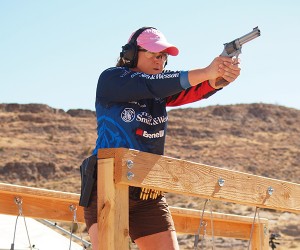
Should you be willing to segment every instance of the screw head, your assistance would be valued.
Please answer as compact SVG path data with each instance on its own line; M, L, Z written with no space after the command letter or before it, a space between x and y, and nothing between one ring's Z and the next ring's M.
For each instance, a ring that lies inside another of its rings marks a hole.
M270 188L269 186L267 191L270 196L274 193L274 189L270 186Z
M15 197L14 200L17 205L22 205L23 200L22 202L22 198L19 197Z
M127 168L130 169L132 168L134 163L133 162L132 160L127 160L126 165L127 163Z
M77 210L77 207L73 204L72 203L69 207L70 211L72 212Z
M218 183L220 187L223 187L225 183L225 180L223 178L219 178Z
M129 171L128 173L127 171L127 178L128 180L132 180L134 176L134 173Z

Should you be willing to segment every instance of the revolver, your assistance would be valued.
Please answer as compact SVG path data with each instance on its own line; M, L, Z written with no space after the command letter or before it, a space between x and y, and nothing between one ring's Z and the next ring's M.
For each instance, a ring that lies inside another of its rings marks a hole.
M224 49L222 53L221 52L221 56L232 57L238 57L238 55L242 53L241 52L242 45L260 36L260 31L257 26L251 32L241 37L236 39L231 42L227 43L224 44Z
M241 54L242 45L260 36L260 31L257 26L252 31L241 37L236 39L231 42L227 43L224 44L224 49L222 53L221 52L221 56L230 57L234 57L238 58L239 54ZM222 78L218 78L216 81L216 86L223 85L225 86L229 83L224 79Z

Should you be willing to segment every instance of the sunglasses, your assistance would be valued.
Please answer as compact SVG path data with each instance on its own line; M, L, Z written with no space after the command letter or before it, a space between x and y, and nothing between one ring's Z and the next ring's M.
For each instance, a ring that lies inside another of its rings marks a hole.
M169 53L161 52L151 52L145 49L138 49L138 51L145 52L146 59L147 58L152 59L154 58L159 59L163 59L161 60L165 62L166 60L167 62L168 54Z

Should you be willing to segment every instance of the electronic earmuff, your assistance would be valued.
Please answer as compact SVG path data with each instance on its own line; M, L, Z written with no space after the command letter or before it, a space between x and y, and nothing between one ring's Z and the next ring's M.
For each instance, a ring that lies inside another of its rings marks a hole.
M138 29L132 36L130 40L126 45L122 46L122 50L120 53L120 57L124 59L125 63L125 67L133 68L137 66L138 56L138 50L137 39L140 34L147 29L153 28L154 29L153 27L145 27Z

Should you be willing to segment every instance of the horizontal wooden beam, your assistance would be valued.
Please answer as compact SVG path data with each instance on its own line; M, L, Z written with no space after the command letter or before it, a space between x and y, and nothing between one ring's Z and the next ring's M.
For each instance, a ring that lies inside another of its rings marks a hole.
M71 211L70 206L73 205L73 207L77 208L76 214L78 222L84 222L83 213L82 207L78 206L79 200L79 194L56 191L22 186L0 183L0 214L18 215L19 213L18 207L15 202L15 198L20 198L22 201L22 210L23 214L27 217L48 219L49 220L68 221L72 221L73 219L74 212Z
M98 153L98 158L115 158L115 182L122 184L156 189L168 192L200 197L251 206L266 208L296 213L300 213L300 184L293 183L249 174L210 166L172 158L170 157L152 154L130 149L119 148L117 149L101 149Z
M206 227L206 235L212 235L212 231L215 237L216 236L239 239L244 239L248 240L250 237L251 229L253 222L253 217L234 215L213 212L212 214L206 210L203 215L203 220ZM195 235L198 231L202 213L202 211L192 209L173 207L169 207L175 224L177 234L188 234ZM260 218L258 222L257 218L254 223L255 231L260 227L264 228L264 232L268 232L268 220L264 218ZM211 219L213 222L213 232L211 225ZM203 233L203 227L201 227L200 233Z
M22 198L22 206L24 217L41 218L56 221L73 221L73 214L70 210L70 205L77 205L77 210L76 215L79 223L84 223L83 208L78 206L79 194L69 193L44 189L34 188L22 186L0 183L0 214L18 215L18 208L14 200L17 197ZM253 218L244 216L232 215L213 212L214 235L222 237L229 237L239 239L249 239ZM182 234L195 234L198 230L202 211L190 209L174 207L170 207L170 209L175 225L177 233ZM211 229L210 222L211 216L209 212L204 212L203 218L207 223L207 234L211 235ZM268 220L261 218L260 223L263 227L267 227ZM255 227L259 224L256 220Z

